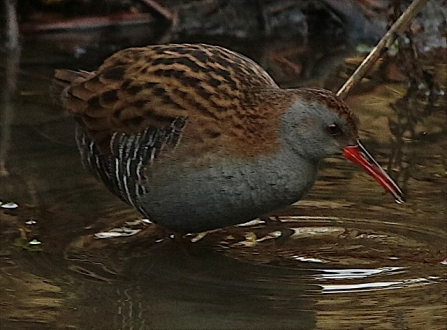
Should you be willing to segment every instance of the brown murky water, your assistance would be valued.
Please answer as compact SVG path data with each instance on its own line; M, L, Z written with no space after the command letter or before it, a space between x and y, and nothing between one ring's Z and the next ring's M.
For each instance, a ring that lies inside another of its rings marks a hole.
M14 101L14 112L9 119L11 147L7 154L6 163L9 175L0 177L0 198L4 203L0 209L0 329L335 329L447 329L447 134L445 94L440 93L430 108L423 98L410 99L405 110L401 104L391 106L405 95L407 82L384 81L347 100L362 121L361 138L382 165L389 167L405 191L408 202L400 206L363 172L343 159L330 159L322 167L318 182L306 199L278 213L278 219L267 223L259 222L209 233L203 237L194 235L172 239L170 234L139 220L138 215L106 191L81 165L72 137L73 123L64 113L50 102L47 89L53 66L71 66L88 69L91 64L69 64L59 59L57 51L47 48L48 62L38 60L22 66L18 81L19 96ZM103 239L97 237L116 235L133 234L127 237ZM345 78L333 73L333 85ZM4 138L6 120L3 116L1 130ZM437 72L445 71L445 64L440 63ZM436 78L443 92L442 77Z

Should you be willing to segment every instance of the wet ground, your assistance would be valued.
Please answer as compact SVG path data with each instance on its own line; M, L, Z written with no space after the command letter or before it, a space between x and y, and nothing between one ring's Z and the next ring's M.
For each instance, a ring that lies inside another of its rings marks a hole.
M371 152L394 176L405 191L407 202L399 206L377 183L355 166L343 159L331 159L323 164L318 181L307 198L279 213L268 222L261 221L197 236L177 237L140 219L138 215L113 196L82 167L73 139L73 121L48 99L48 85L54 67L72 67L90 69L98 64L103 53L89 49L84 63L67 59L66 54L46 40L34 39L23 51L24 57L18 79L18 96L13 100L14 112L1 122L2 137L8 136L10 140L5 172L0 178L0 288L0 329L443 329L447 327L447 130L445 106L445 61L429 62L435 66L436 98L430 100L415 93L405 99L409 81L392 76L358 90L348 101L361 121L361 138ZM337 86L349 75L352 58L344 66L325 74L329 86ZM262 49L248 45L242 48L262 62Z

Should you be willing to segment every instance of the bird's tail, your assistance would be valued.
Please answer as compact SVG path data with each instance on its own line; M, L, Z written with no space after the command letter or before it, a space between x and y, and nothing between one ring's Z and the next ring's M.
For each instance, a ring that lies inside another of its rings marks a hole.
M86 71L80 71L68 70L56 69L54 77L50 86L50 92L51 98L54 103L58 104L63 105L64 101L64 96L69 86L78 82L82 82L91 77L91 73Z

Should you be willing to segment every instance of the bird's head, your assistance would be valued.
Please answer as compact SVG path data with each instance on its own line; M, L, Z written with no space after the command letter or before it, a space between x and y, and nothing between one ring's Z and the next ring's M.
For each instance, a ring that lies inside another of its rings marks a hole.
M331 92L321 89L310 89L296 89L296 98L282 115L281 126L281 134L287 148L304 158L317 163L325 158L342 155L361 167L395 197L396 201L400 203L404 201L402 192L397 185L373 158L358 140L357 118L348 108L345 103Z

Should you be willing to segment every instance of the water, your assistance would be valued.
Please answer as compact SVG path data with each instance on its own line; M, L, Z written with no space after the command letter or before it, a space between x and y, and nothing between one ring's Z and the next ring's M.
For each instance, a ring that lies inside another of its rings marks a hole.
M406 111L393 109L389 106L405 93L406 82L384 82L368 92L352 96L348 101L361 120L361 136L366 146L381 164L390 167L406 195L407 203L399 205L375 182L358 168L343 159L330 159L322 167L317 184L306 199L276 214L278 219L213 232L203 236L172 237L169 233L139 220L138 215L109 193L82 167L73 140L73 123L47 96L48 83L54 66L88 68L94 67L93 63L66 62L53 47L37 48L35 39L32 50L24 48L25 60L18 78L19 97L15 99L10 134L11 147L7 155L8 176L1 176L0 198L4 203L15 202L19 207L0 208L0 329L354 329L447 329L447 203L446 196L447 136L445 112L439 102L430 110L410 104ZM111 239L97 239L94 234L123 227L139 232L133 236ZM333 78L333 84L338 84L342 78ZM38 52L47 54L44 62ZM6 131L3 117L1 131ZM403 133L396 136L399 126Z

